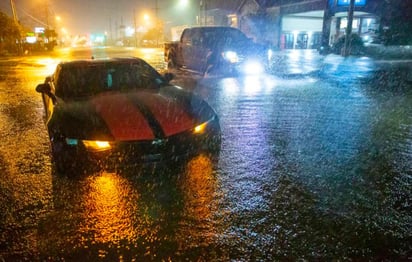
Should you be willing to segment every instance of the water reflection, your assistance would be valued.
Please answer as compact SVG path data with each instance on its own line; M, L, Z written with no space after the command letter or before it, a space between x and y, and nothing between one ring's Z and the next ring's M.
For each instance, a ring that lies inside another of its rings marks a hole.
M201 155L194 158L187 163L186 171L180 180L181 180L181 190L183 194L184 204L184 213L188 221L196 222L191 235L200 234L204 233L209 234L214 231L213 225L207 222L213 217L213 211L215 207L213 202L216 189L216 177L214 172L212 159L205 155ZM204 232L198 231L199 225L203 230L209 232Z
M132 240L134 229L132 218L134 212L133 203L136 201L129 201L138 199L137 194L125 178L113 173L103 173L99 175L88 177L86 186L87 190L83 196L84 214L84 221L80 227L80 233L92 233L94 241L101 243L116 243L121 239Z
M106 260L127 260L136 258L153 259L165 259L188 257L187 250L199 250L188 255L197 258L203 249L213 244L217 229L212 222L216 206L214 202L216 186L215 163L209 156L199 155L178 165L160 165L143 170L129 171L121 174L102 172L83 177L70 178L53 174L53 190L54 210L40 223L39 238L41 254L48 258L70 259L99 258Z
M218 199L222 199L218 192L219 178L216 173L217 163L216 159L210 157L205 155L199 155L188 162L183 173L179 179L179 187L182 193L182 200L183 200L181 220L179 222L179 228L176 233L176 239L179 246L178 250L179 254L175 259L193 261L206 261L221 260L229 255L223 249L223 245L218 244L220 236L223 230L223 226L222 221L216 216L222 212L219 208L219 203Z
M219 162L221 190L226 192L221 199L225 211L219 210L221 216L228 209L230 224L223 236L233 246L232 259L252 256L258 260L297 260L303 256L308 259L345 257L352 258L391 257L411 249L407 241L410 216L405 211L410 208L411 140L411 92L377 92L373 84L365 88L355 83L356 77L350 81L332 85L326 82L307 78L285 80L273 78L273 88L265 88L262 82L254 82L247 79L223 79L216 83L197 87L199 95L206 96L219 115L222 126L223 144ZM250 89L255 84L261 88ZM368 61L360 61L365 67Z

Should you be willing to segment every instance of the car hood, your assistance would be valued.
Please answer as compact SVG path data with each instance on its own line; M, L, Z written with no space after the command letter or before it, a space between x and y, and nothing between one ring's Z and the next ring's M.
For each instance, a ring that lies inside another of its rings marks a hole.
M267 46L253 42L254 41L240 41L242 42L233 43L229 45L226 45L222 46L223 51L234 51L245 56L247 56L266 55L269 48Z
M191 93L180 91L172 88L167 88L157 91L139 91L124 93L105 93L80 101L61 102L55 108L52 119L49 123L49 130L57 131L66 137L80 139L103 140L130 141L135 140L151 140L157 138L165 138L183 132L190 130L196 125L208 120L213 117L214 112L207 103Z

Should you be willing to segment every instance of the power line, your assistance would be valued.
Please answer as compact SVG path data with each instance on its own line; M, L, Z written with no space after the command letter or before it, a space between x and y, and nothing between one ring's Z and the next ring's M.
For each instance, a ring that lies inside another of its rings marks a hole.
M47 26L47 23L44 22L28 13L24 10L22 9L18 9L28 17L32 19L32 20L37 22L44 26Z

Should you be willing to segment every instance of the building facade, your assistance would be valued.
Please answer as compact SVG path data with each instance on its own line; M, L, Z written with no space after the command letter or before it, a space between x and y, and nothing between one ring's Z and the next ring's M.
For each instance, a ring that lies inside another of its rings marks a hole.
M221 1L209 0L205 16L209 17L208 21L212 21L217 25L227 25L236 27L240 29L250 37L260 42L264 42L280 49L316 49L323 45L330 45L336 41L339 37L345 34L348 18L349 0L241 0ZM354 16L352 26L352 32L360 35L366 41L370 41L374 35L379 26L381 0L355 0Z

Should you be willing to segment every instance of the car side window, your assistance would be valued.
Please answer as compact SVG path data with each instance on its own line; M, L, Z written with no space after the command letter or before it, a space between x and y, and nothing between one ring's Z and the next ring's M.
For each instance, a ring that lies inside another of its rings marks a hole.
M57 96L64 98L69 87L68 78L67 73L62 69L60 67L56 73L57 77L55 77L55 86L56 90L55 91Z
M102 78L103 76L103 84L102 88L108 90L110 90L114 88L115 82L116 82L114 78L115 78L115 74L116 70L112 68L104 70L103 70L99 68L99 71L103 71Z
M190 30L186 30L183 32L182 39L182 44L187 45L191 45L192 43L191 34L192 36L192 31Z
M195 46L202 46L202 43L203 41L201 33L199 31L195 31L192 35L192 45Z
M138 85L139 88L157 88L162 82L160 78L157 73L153 71L153 70L150 66L146 65L142 64L144 65L138 65L134 66L134 76Z
M61 67L59 64L56 68L56 69L52 77L52 80L51 80L53 84L52 91L52 93L56 93L56 89L58 86L58 82L60 75Z
M109 71L106 76L105 83L105 87L108 87L106 88L111 89L113 85L113 77L111 73Z
M214 35L210 32L204 32L202 37L202 43L204 47L209 48L213 48L213 43L216 42L216 39Z

